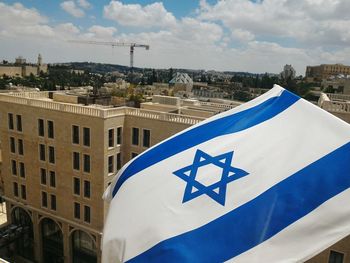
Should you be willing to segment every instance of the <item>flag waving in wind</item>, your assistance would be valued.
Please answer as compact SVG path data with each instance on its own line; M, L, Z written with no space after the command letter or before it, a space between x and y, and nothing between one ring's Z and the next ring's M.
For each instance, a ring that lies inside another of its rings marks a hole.
M110 208L104 228L102 258L105 262L302 262L317 254L350 233L350 125L276 85L269 92L243 105L208 119L181 132L158 144L138 156L123 167L110 187L106 190L105 198L110 200Z

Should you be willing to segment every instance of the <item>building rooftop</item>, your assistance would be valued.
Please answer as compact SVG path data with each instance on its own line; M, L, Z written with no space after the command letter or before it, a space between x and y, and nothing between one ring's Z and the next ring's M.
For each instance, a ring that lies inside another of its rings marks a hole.
M74 101L70 103L71 98L63 92L51 92L44 91L40 92L18 92L0 93L0 101L5 102L28 105L34 107L43 108L81 115L86 115L99 118L108 118L116 116L125 115L140 116L145 118L156 119L173 122L183 123L192 125L201 121L206 118L186 115L182 115L143 109L127 107L118 107L98 105L97 104L89 105L78 104ZM55 95L60 97L59 101L55 100ZM68 96L65 101L62 96Z
M325 93L321 93L321 95L318 102L318 106L323 109L342 119L347 122L350 123L350 95L338 94Z
M181 73L177 72L173 78L168 82L171 84L179 84L177 83L184 84L192 84L193 82L193 81L187 73Z

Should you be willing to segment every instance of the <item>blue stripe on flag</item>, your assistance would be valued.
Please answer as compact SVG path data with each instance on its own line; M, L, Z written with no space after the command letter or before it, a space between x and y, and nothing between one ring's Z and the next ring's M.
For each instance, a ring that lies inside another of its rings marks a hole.
M285 90L284 90L280 96L271 98L256 106L235 114L231 115L209 122L205 124L189 130L167 141L162 143L139 156L134 160L129 165L121 175L118 180L113 190L113 198L121 186L128 178L148 167L171 156L179 153L194 146L222 135L238 132L259 124L279 114L299 100L299 97Z
M254 199L223 216L199 228L161 242L128 262L222 262L234 257L254 247L263 242L306 215L328 200L350 187L350 142L341 147L282 181Z

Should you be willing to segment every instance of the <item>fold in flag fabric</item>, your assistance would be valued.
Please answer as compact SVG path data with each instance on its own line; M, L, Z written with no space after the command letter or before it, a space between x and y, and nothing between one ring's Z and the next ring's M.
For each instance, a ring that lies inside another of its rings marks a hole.
M103 233L102 258L104 262L303 262L350 234L350 130L350 125L282 88L276 85L273 89L252 101L208 119L181 132L154 146L127 163L119 172L114 181L104 194L104 198L111 202Z

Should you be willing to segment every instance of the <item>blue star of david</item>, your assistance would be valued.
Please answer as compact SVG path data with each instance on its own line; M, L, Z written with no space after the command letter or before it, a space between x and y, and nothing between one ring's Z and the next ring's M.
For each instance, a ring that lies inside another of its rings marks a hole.
M231 166L233 155L233 151L213 157L206 153L198 149L196 153L192 164L178 170L173 173L187 183L184 194L182 204L189 201L204 194L205 194L220 204L224 206L225 205L227 184L238 179L250 174L245 171L241 169L237 168ZM195 179L199 168L211 164L213 164L223 169L222 170L221 178L219 181L207 186L204 185Z

